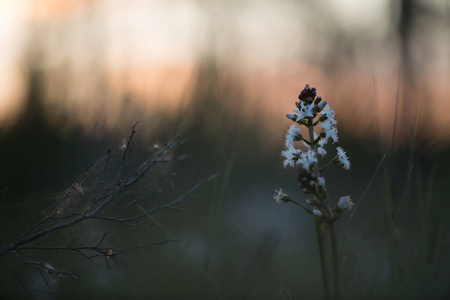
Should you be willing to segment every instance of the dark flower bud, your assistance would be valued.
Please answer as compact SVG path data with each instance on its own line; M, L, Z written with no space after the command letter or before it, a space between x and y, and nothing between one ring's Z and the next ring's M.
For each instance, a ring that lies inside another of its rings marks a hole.
M307 84L303 90L300 93L298 97L299 99L308 103L309 104L313 102L316 96L316 89L309 86L309 84Z
M317 175L313 172L311 170L299 169L298 176L298 180L300 189L306 194L310 195L314 195L316 191L315 187L316 179Z
M322 97L320 96L316 98L314 102L316 105L320 103L322 101Z
M302 90L298 97L300 100L305 100L308 96L309 94L307 90Z

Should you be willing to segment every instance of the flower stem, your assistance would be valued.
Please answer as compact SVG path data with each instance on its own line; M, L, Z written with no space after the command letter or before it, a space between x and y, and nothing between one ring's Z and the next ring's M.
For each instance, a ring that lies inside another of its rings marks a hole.
M321 222L316 218L314 218L316 227L316 233L318 242L321 267L323 284L324 286L324 296L325 300L329 300L330 298L329 284L326 265L325 252L324 237L321 226ZM312 120L309 120L308 125L309 134L311 145L310 145L315 153L316 157L318 157L316 144L313 143L314 139L314 132L312 122ZM317 177L320 176L319 172L318 163L314 163L313 167ZM320 202L324 203L323 199L319 199ZM317 183L316 188L317 190Z
M331 222L327 224L329 225L330 229L332 252L333 269L334 289L335 300L340 300L339 273L338 253L338 249L336 233L334 224ZM325 261L325 254L323 236L322 230L319 222L315 217L316 227L316 231L318 239L320 256L322 270L323 282L324 280L325 299L329 299L329 285ZM311 143L311 147L315 153L317 159L318 158L317 147L316 143L314 143L314 132L313 127L312 120L310 120L308 125L310 139ZM331 209L328 204L328 199L318 199L326 209L330 215L332 219L334 218L333 213ZM318 167L318 163L314 163L313 167L316 174L319 178L321 170ZM317 183L316 188L317 190Z
M318 242L320 258L321 267L323 284L324 286L324 299L326 300L330 300L329 283L327 273L326 263L325 256L325 252L324 239L322 230L320 222L317 218L314 218L316 227L316 233Z
M309 214L314 216L314 215L311 209L308 208L304 205L296 201L291 198L289 201L290 202L291 202L299 206L304 209L308 214L309 212Z
M311 119L309 122L308 128L309 132L310 140L311 145L310 145L316 156L317 157L318 157L316 144L312 143L314 142L314 131ZM314 163L314 167L313 165L314 171L318 177L320 176L319 172L318 165L317 163Z
M335 164L335 160L337 159L337 155L336 157L325 165L320 168L319 171L319 172L323 172L325 169L334 164Z
M340 300L340 293L339 272L339 264L338 257L339 259L337 240L335 227L334 223L330 223L329 225L330 229L331 243L332 250L333 270L334 290L335 300Z

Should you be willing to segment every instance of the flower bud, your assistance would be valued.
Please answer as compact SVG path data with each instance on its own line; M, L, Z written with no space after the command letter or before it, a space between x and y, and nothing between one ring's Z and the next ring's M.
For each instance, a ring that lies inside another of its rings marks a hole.
M291 113L287 113L289 114L286 114L286 117L291 120L295 121L296 119L296 115Z
M322 101L322 97L320 96L316 98L314 102L316 105L320 103Z
M325 181L324 177L319 177L318 180L318 185L322 187L325 187Z
M322 111L325 107L327 104L327 103L328 102L324 101L322 102L318 105L319 112L320 111ZM320 98L319 96L318 98Z
M300 93L298 97L300 100L310 104L313 102L316 97L316 89L309 86L309 84L307 84L303 90ZM298 103L297 106L298 108Z
M313 212L313 214L319 217L323 216L322 215L322 212L316 209L314 209Z

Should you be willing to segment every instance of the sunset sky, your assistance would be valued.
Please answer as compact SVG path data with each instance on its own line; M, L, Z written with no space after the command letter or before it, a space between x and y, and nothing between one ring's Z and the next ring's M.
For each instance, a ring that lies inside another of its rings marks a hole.
M82 126L89 130L101 111L105 129L114 128L123 116L121 109L125 99L149 115L156 110L174 113L185 107L195 89L202 84L197 81L205 62L213 62L217 76L217 94L225 98L229 106L244 116L252 113L257 105L269 120L291 111L297 95L306 83L316 86L320 93L336 110L341 117L341 127L351 136L375 136L375 83L379 110L379 123L387 141L392 130L400 64L399 44L396 34L395 8L391 1L322 0L311 3L284 1L142 1L95 0L75 1L13 1L1 0L0 5L0 97L0 121L6 129L20 113L26 92L27 64L32 63L46 74L46 102L52 107L49 115L62 113L69 114L69 123ZM413 108L404 114L413 123L418 102L427 100L420 115L442 140L449 142L450 114L435 114L434 111L450 110L450 90L449 25L445 22L448 5L441 1L429 1L427 7L435 16L432 21L424 16L419 16L411 43L411 58L415 74L414 92L408 94L409 99L401 99L404 90L400 87L400 103L412 104ZM269 121L263 130L278 132L286 123L278 121Z

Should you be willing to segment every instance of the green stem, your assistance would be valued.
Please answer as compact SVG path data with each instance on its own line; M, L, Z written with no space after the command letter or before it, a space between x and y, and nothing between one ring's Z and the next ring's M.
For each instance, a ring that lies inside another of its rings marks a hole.
M333 268L334 290L335 300L340 300L340 292L339 271L339 264L338 257L339 259L338 252L337 237L334 223L330 223L332 224L329 224L330 229L331 241L332 252Z
M304 205L292 199L291 198L289 202L291 202L301 207L302 208L308 213L313 216L314 216L314 215L311 209L308 208Z
M316 226L316 232L318 241L319 251L321 266L322 276L324 288L324 296L326 300L330 299L329 283L328 278L326 265L325 254L324 237L320 223L320 222L315 216L314 218ZM317 150L317 146L314 142L314 130L311 118L308 122L308 127L310 140L312 149L315 153L316 158L318 158ZM314 163L313 167L317 177L318 179L320 175L319 171L318 163ZM321 197L319 199L320 203L325 206L332 216L332 212L324 199L320 199ZM317 195L319 196L318 187L316 182Z
M334 164L335 164L335 160L337 159L337 156L334 158L329 162L325 165L320 168L319 171L319 172L323 172L325 169Z
M311 145L312 150L315 152L316 157L318 157L317 152L317 148L316 144L312 143L314 142L314 131L312 123L311 119L308 127L310 139ZM315 162L313 167L315 172L317 176L318 178L320 174L319 173L318 164L316 163Z
M317 218L314 218L318 243L319 249L321 267L323 284L324 286L324 296L325 300L330 300L329 283L327 273L326 263L325 256L325 252L324 239L320 222Z

